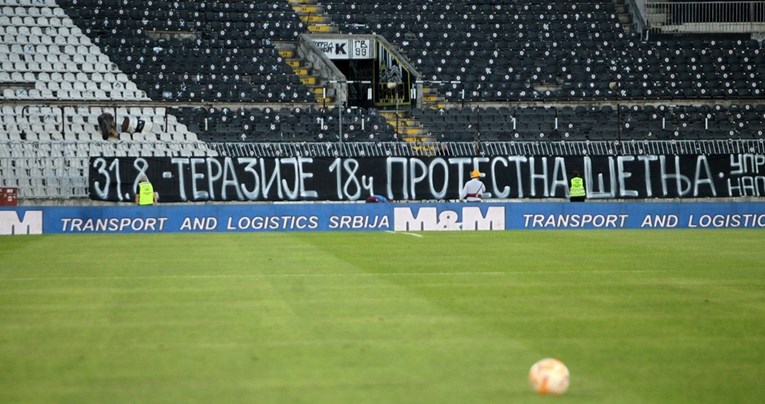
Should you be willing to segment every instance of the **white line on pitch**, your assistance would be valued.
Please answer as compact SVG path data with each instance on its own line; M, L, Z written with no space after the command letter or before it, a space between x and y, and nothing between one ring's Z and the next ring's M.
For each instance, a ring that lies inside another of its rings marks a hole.
M142 279L206 279L247 278L260 278L337 277L398 277L437 276L487 276L533 274L600 273L652 273L669 272L665 270L592 270L558 271L489 271L467 272L404 272L382 273L311 273L257 274L220 274L198 275L148 275L99 277L95 276L63 277L36 277L0 278L0 282L7 281L44 281L59 280L63 281L72 280L119 280Z
M423 236L423 235L415 233L407 232L392 231L388 230L387 233L396 234L402 234L411 236L419 238L422 238Z

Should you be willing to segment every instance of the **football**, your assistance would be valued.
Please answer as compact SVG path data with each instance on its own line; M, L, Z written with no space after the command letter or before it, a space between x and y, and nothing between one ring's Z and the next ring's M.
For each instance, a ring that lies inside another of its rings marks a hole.
M560 395L566 392L569 386L569 371L565 364L557 359L551 358L548 358L537 361L530 369L529 374L529 380L533 388L539 393L545 395Z

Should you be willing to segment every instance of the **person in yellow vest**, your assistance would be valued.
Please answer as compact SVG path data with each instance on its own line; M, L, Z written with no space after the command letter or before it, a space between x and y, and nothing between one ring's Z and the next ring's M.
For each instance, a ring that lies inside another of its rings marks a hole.
M139 180L138 190L135 201L137 205L145 206L146 205L153 205L157 204L159 198L158 193L154 191L153 186L145 175L142 175Z
M570 180L570 202L584 202L586 197L586 193L583 180L580 176L579 171L574 171L571 179Z

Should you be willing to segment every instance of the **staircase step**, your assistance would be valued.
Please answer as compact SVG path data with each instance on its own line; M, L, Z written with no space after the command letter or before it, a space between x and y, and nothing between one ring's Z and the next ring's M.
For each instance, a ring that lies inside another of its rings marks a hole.
M281 57L287 59L293 58L295 53L293 50L287 49L280 49L278 52Z
M301 82L305 85L316 85L318 82L317 77L313 76L300 76L300 78Z
M399 128L399 132L405 135L420 135L423 133L423 129L418 127L407 127L403 128Z
M318 24L314 25L309 25L307 29L311 32L320 33L328 33L333 32L333 26L325 24Z
M319 12L319 7L315 5L293 5L293 8L297 14L315 14Z
M293 67L293 72L299 76L304 76L309 74L309 70L307 68L303 67Z
M323 24L328 22L326 17L322 15L317 15L314 14L310 15L301 15L300 18L303 23L308 24Z

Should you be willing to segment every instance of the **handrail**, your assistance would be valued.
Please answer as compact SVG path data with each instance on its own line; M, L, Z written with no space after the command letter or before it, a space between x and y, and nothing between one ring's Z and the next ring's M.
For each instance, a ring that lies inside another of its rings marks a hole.
M765 33L765 1L649 1L645 5L645 14L648 28L657 31L666 32L689 33L722 32L731 33Z

